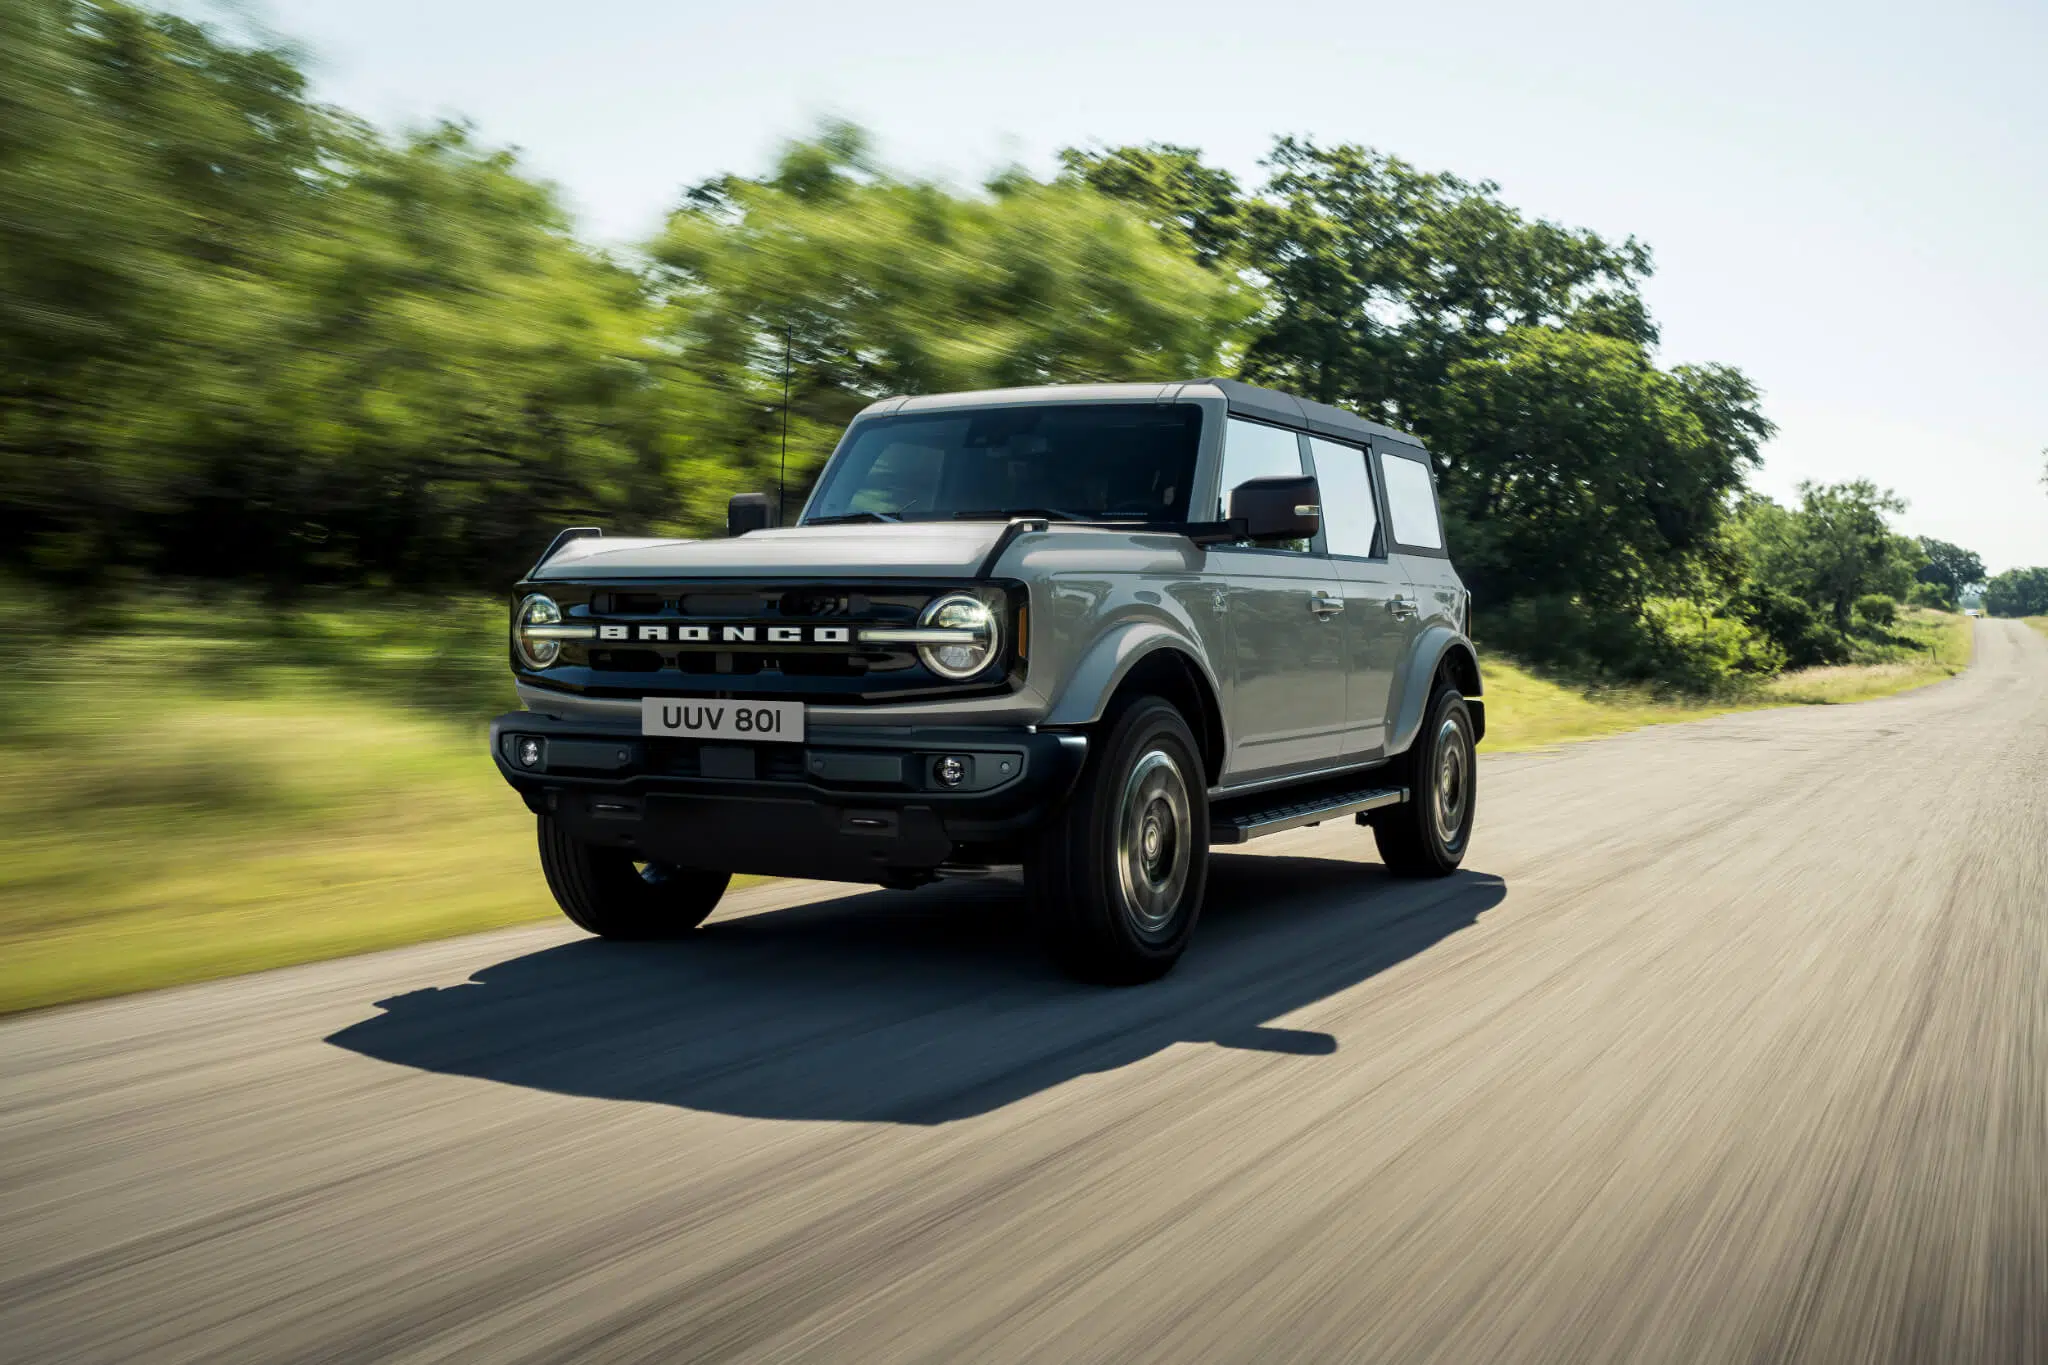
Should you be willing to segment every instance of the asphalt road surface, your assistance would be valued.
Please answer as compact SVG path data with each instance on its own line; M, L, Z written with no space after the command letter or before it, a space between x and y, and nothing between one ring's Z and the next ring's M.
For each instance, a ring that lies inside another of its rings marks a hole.
M1465 873L1441 883L1393 882L1350 824L1284 835L1218 858L1208 919L1182 969L1157 987L1113 992L1066 984L1035 955L1009 885L944 886L908 894L791 883L738 894L694 943L651 950L607 945L555 927L510 931L0 1023L0 1358L16 1361L820 1360L2011 1361L2048 1359L2048 639L1996 620L1979 625L1977 666L1956 681L1883 702L1727 716L1483 765L1479 833Z

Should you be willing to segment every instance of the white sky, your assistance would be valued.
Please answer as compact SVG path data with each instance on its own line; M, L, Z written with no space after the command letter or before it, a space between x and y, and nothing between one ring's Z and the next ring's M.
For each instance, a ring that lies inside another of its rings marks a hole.
M1193 145L1248 179L1275 132L1367 143L1431 168L1500 181L1505 199L1532 214L1650 243L1659 267L1646 292L1664 333L1662 361L1725 360L1750 373L1780 428L1758 485L1784 498L1800 479L1873 478L1911 500L1903 528L1976 548L1994 570L2048 562L2048 492L2040 481L2048 411L2048 10L2041 0L1694 4L1364 3L1171 4L1056 0L984 13L967 4L650 0L247 0L237 8L307 48L319 95L391 127L459 114L560 186L592 237L630 240L650 233L682 186L723 171L760 172L782 141L832 113L867 125L893 167L974 185L1005 160L1048 174L1061 145L1161 140Z

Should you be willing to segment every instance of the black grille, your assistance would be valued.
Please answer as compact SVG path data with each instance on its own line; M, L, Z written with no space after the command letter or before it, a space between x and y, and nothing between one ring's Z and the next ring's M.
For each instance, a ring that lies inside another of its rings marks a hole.
M532 677L540 685L588 695L626 697L668 693L691 696L731 696L735 691L763 699L800 699L822 703L880 701L898 698L1013 686L1014 678L990 679L962 688L928 673L913 646L815 640L813 632L828 627L913 626L932 599L958 588L956 583L872 580L848 582L697 581L668 583L642 580L617 584L547 584L544 589L559 602L569 623L591 622L625 630L624 638L564 642L560 664ZM803 625L802 643L770 642L768 632L782 625ZM759 627L753 641L723 638L726 626ZM681 626L712 625L709 639L682 640ZM643 638L647 627L660 627L660 638Z
M649 650L620 650L598 649L591 652L591 666L596 669L625 672L651 672L660 670L664 664L660 653Z

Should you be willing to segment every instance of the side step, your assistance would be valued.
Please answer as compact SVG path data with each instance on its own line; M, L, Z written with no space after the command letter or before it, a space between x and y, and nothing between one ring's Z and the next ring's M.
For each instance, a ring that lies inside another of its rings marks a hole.
M1240 844L1251 839L1406 802L1411 795L1406 787L1377 787L1322 794L1313 799L1259 809L1211 811L1210 844Z

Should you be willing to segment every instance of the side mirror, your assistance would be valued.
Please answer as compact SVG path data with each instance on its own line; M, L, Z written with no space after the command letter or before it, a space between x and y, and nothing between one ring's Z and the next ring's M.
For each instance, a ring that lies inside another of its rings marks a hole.
M741 536L751 531L765 529L772 524L772 503L769 495L762 493L735 494L729 501L727 523L729 537Z
M1313 540L1320 527L1320 496L1317 480L1309 475L1258 477L1238 485L1231 493L1230 506L1231 520L1244 523L1244 538L1255 541Z

